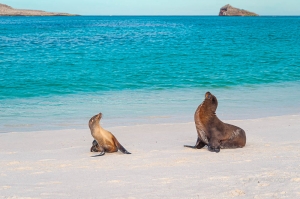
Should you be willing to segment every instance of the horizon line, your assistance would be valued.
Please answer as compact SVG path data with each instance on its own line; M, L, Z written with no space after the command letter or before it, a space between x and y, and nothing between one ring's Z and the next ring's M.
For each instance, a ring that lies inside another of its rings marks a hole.
M97 15L91 14L86 15L76 14L72 14L71 17L81 16L82 17L100 16L105 17L195 17L199 16L204 17L225 17L259 17L300 17L300 15L267 15L249 16L228 16L210 15ZM15 17L13 16L20 17L39 17L44 15L37 16L27 15L0 15L0 17ZM65 15L53 15L52 17L63 16ZM44 16L46 17L50 17L52 16ZM67 14L66 16L68 16Z
M78 14L78 16L218 16L220 15L187 15L189 14L185 15L186 14L180 15L92 15L94 14L90 15L82 15ZM254 17L267 16L300 16L300 15L259 15L257 16ZM219 16L221 17L247 17L249 16Z

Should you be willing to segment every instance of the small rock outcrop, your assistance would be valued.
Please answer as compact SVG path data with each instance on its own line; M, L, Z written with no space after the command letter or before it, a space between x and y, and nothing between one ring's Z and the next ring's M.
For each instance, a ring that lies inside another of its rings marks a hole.
M15 9L7 5L3 4L0 3L0 16L77 16L75 15L74 15L66 13L62 13L48 12L36 10L29 10L19 9Z
M252 12L246 11L248 10L239 9L234 7L229 4L228 4L224 6L220 9L219 16L260 16L257 14Z

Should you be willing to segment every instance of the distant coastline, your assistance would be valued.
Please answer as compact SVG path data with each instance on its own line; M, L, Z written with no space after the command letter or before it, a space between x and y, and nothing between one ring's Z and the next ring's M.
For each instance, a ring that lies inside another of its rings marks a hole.
M0 3L0 16L78 16L80 15L66 13L50 12L43 11L39 10L35 10L17 9L13 8L10 6L3 4Z
M237 8L234 7L229 4L226 5L222 7L221 8L219 14L219 16L259 16L259 15L253 12L250 12L246 10Z

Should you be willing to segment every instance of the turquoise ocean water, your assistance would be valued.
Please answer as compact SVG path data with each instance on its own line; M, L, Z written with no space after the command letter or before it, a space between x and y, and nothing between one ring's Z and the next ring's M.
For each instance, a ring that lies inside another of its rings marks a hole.
M76 17L0 17L0 132L85 128L90 117L99 112L103 113L103 125L107 127L115 125L130 125L146 123L192 122L195 109L202 102L206 91L210 91L217 96L219 103L217 114L220 119L244 119L300 113L300 17L205 17L201 16L179 17L145 17L131 16L125 17L81 16Z

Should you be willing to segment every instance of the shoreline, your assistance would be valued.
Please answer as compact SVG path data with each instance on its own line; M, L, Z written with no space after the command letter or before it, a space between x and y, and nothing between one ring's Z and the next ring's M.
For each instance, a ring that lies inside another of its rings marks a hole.
M143 123L139 122L135 123L133 122L128 125L123 124L126 122L111 122L115 119L104 119L101 121L101 125L106 128L119 128L136 127L140 127L152 125L154 126L157 125L163 125L184 124L191 124L195 125L193 120L187 120L187 117L183 122L178 118L172 120L168 121L152 121L149 119ZM84 130L89 129L88 124L84 125L86 126L82 125L74 126L73 127L69 125L64 126L64 125L59 126L59 125L44 129L35 130L33 129L24 130L6 131L0 131L0 134L19 133L25 133L36 132L34 133L43 132L50 132L65 131ZM295 117L300 116L300 113L295 113L293 114L275 115L264 117L258 117L243 119L223 119L219 117L218 118L222 121L226 123L234 122L260 120L275 118L286 117ZM158 116L157 118L163 118L159 116ZM6 126L5 128L10 128Z
M194 113L197 108L203 101L203 94L207 91L211 91L218 99L219 105L216 113L220 120L240 120L260 118L264 118L273 116L296 115L300 114L300 107L297 100L300 96L299 87L299 82L289 83L264 85L249 87L242 86L228 89L185 88L181 89L174 89L158 91L141 90L94 92L96 93L83 93L58 96L51 96L15 99L4 99L0 100L0 108L2 111L0 118L0 133L5 132L11 132L15 131L20 132L66 129L83 129L88 128L87 124L89 119L94 115L100 112L104 115L101 122L105 127L124 126L129 126L139 124L182 123L194 121Z
M164 125L170 125L179 124L184 125L193 124L194 126L194 121L186 121L182 122L174 121L170 121L162 122L164 121L159 122L159 121L154 122L150 122L150 119L149 122L139 123L133 123L128 125L120 124L114 124L107 121L101 121L101 125L105 128L124 128L133 127L154 126L159 125L157 126ZM14 131L0 132L0 136L1 134L18 133L38 133L49 132L68 131L89 130L88 124L86 124L86 126L81 125L76 127L70 128L72 127L61 128L55 127L47 129L39 130L18 131ZM219 117L218 117L222 122L226 123L239 122L243 122L259 120L274 119L278 118L295 117L300 117L300 113L296 113L294 114L276 115L264 117L259 117L243 119L223 119ZM162 118L158 116L157 118ZM114 119L109 119L112 120Z
M300 122L300 115L283 116L246 120L228 120L224 121L238 126L246 130L247 142L245 148L233 149L221 149L220 153L211 153L206 148L195 150L183 147L184 144L193 145L197 137L194 123L147 124L136 126L103 127L113 133L124 147L133 154L126 155L119 152L107 154L101 157L90 157L97 154L89 152L93 140L88 129L31 132L25 133L17 132L0 134L0 165L2 169L0 173L0 198L17 198L21 197L36 198L67 198L71 197L94 198L101 193L101 197L108 198L202 198L220 197L233 198L239 196L259 198L293 198L300 196L300 173L298 172L300 163Z

